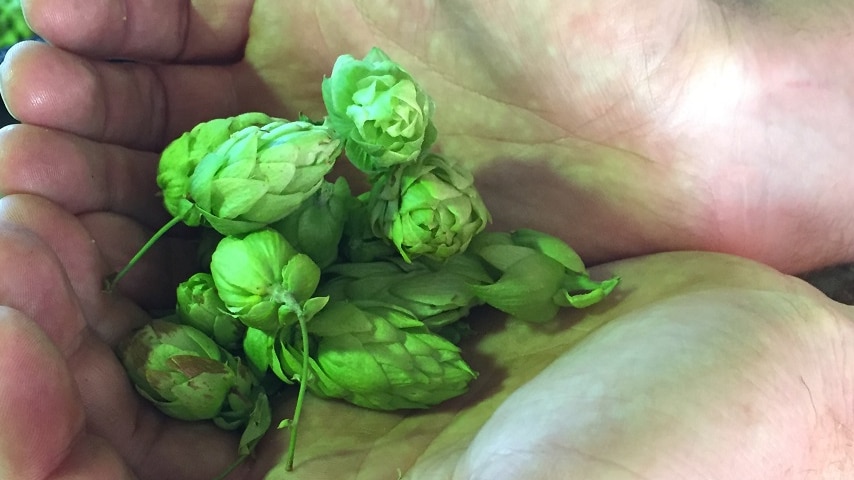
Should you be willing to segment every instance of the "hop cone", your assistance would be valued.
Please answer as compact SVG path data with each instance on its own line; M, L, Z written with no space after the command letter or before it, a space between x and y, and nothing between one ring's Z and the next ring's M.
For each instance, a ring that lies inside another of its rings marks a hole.
M458 166L435 154L428 154L415 163L403 165L381 176L371 191L369 206L374 233L378 236L389 239L397 248L405 260L423 255L436 259L445 259L466 249L474 236L483 230L491 217L475 187L472 175Z
M528 229L506 233L490 232L479 235L473 242L467 254L481 259L497 280L492 285L475 285L471 287L479 298L491 306L522 320L541 323L552 319L561 307L583 308L597 303L606 297L618 284L620 278L614 277L600 282L591 280L577 255L569 246L555 237Z
M271 123L274 119L264 114L252 112L228 118L216 119L199 124L168 145L161 155L158 168L157 183L163 194L165 207L173 217L184 217L184 222L192 227L201 224L201 212L197 210L189 192L191 177L202 159L229 139L232 134L251 126L259 127Z
M339 247L343 234L346 221L357 200L352 195L345 177L339 177L334 184L324 181L320 188L295 211L270 227L284 236L286 240L298 250L306 254L322 269L336 261L339 255Z
M237 350L242 343L246 329L245 325L228 313L224 304L218 295L212 276L207 273L196 273L177 287L177 307L176 312L181 323L195 327L210 337L219 345L230 351Z
M340 398L356 405L371 409L388 410L429 407L465 393L469 383L476 375L460 356L460 350L449 341L429 331L411 312L396 306L372 302L333 302L315 316L309 324L309 330L315 339L307 386L316 395L332 398ZM286 377L300 372L302 350L292 338L284 338L278 345L276 353Z
M340 152L340 141L334 138L330 129L304 121L291 122L267 117L260 114L248 114L219 122L202 124L167 148L161 159L158 183L163 190L166 207L175 217L186 216L185 224L196 225L205 222L224 235L244 233L260 229L287 216L318 189Z
M435 141L436 131L432 121L434 106L430 98L408 73L379 49L373 48L361 61L349 55L342 55L335 63L331 76L322 81L322 96L328 112L327 122L346 140L346 153L349 160L358 168L370 174L393 166L413 161Z
M0 4L0 48L10 47L16 43L33 37L34 34L25 21L20 2L20 0L3 0Z
M221 428L234 429L246 426L259 403L259 396L264 394L256 379L244 364L221 348L210 338L195 328L163 320L155 320L139 330L120 346L120 357L130 377L140 394L166 414L182 420L204 420L211 419Z
M318 291L319 295L329 296L331 301L376 301L401 307L412 313L432 331L456 321L468 315L471 308L483 303L476 295L471 284L491 284L491 278L477 261L462 268L453 268L461 262L463 257L454 257L447 262L431 268L417 260L409 264L396 260L379 261L368 263L343 263L328 268L324 273L330 278L321 285Z
M221 240L212 256L211 265L211 274L217 291L228 311L250 327L272 332L282 326L296 323L298 315L305 315L308 319L325 305L326 298L311 297L319 283L320 269L307 255L299 253L275 230L265 229L241 236L228 236Z

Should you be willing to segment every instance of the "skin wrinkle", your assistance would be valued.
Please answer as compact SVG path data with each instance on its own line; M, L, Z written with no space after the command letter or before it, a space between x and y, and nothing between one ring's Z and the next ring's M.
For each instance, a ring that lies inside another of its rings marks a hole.
M177 37L181 39L176 50L176 54L170 60L174 62L185 57L189 45L191 9L193 8L191 1L187 0L182 3L183 8L179 8L178 11L180 18L178 22L179 30L177 33Z
M150 109L152 113L152 118L165 119L159 122L153 122L151 134L156 145L165 145L169 140L167 137L169 118L170 118L168 105L172 104L168 96L168 92L162 76L160 68L153 68L149 70L152 83L151 93L147 96L150 103Z

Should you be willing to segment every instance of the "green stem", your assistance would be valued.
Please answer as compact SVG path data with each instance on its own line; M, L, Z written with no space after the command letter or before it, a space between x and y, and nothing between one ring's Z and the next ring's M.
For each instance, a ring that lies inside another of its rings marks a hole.
M298 302L295 309L301 333L302 347L302 370L299 381L299 389L293 417L289 427L290 433L289 443L286 461L286 471L292 471L296 446L297 434L297 429L303 401L305 396L309 365L308 336L305 314Z
M123 278L135 264L154 244L158 240L171 228L183 220L183 216L173 218L162 227L150 238L121 270L113 276L107 280L106 287L106 292L111 292L122 277Z

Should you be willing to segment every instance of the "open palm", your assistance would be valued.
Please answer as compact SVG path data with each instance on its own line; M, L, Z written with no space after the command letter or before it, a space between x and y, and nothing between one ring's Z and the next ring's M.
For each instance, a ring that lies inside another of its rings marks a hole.
M0 179L2 227L3 303L8 321L0 330L3 425L16 431L2 446L12 478L61 478L75 471L96 478L211 478L232 460L237 440L208 426L169 421L138 400L110 350L117 340L148 318L144 310L170 307L174 285L186 275L190 249L176 240L148 254L113 296L102 292L102 278L122 265L164 218L153 182L159 149L200 120L254 110L292 117L299 113L323 116L318 86L339 53L362 54L376 44L408 68L436 99L439 148L473 166L499 228L530 226L559 234L594 261L666 249L697 247L737 250L740 231L711 214L719 211L732 220L755 214L750 197L722 207L706 179L725 180L731 166L752 171L780 158L763 156L751 165L749 152L699 155L703 145L716 146L719 137L688 134L707 125L691 115L671 92L704 79L692 67L710 60L713 73L722 65L702 55L725 45L715 12L694 1L671 15L672 1L639 6L614 0L588 11L562 1L521 15L509 7L438 1L434 11L402 11L394 2L290 1L286 10L276 0L229 2L193 9L187 1L147 10L134 1L76 5L46 0L24 3L31 23L48 41L94 60L42 45L26 45L13 51L3 70L3 92L11 111L27 124L0 133ZM318 399L307 403L293 478L394 478L398 469L414 478L499 478L487 469L501 467L512 478L549 474L523 468L648 468L654 450L630 454L613 446L627 434L674 443L696 429L717 425L715 433L659 466L676 477L685 465L704 460L709 468L726 468L719 460L732 457L726 441L741 434L743 416L714 417L723 404L736 403L762 411L750 419L788 439L814 426L773 422L776 414L798 416L811 401L785 368L773 369L768 362L783 360L816 392L825 387L822 375L841 367L814 354L807 331L825 338L851 338L839 319L845 312L792 280L750 263L695 254L647 258L603 267L624 276L623 292L590 312L565 314L551 329L530 329L484 313L477 325L484 335L466 347L480 376L471 393L435 410L408 415L370 412ZM784 230L771 226L747 243L759 249L748 253L793 269L826 262L819 256L777 258L772 240ZM799 395L786 404L757 386L755 376L727 379L737 360L754 361L776 373L764 379L769 390ZM279 433L260 446L259 459L235 474L257 479L279 461L284 447ZM823 320L808 328L776 305L781 298L796 308L815 309ZM779 468L812 468L808 460L791 465L786 445L773 451ZM668 371L668 354L684 356L685 367ZM751 192L739 179L719 188ZM841 401L829 392L823 405L835 409ZM779 331L785 341L767 345L766 336ZM605 26L599 20L617 12L622 20ZM104 62L98 58L142 60L156 63ZM732 311L720 315L720 303L736 301ZM652 419L624 424L619 415ZM731 351L724 347L733 338L746 339ZM566 458L574 465L551 464L547 458ZM696 358L684 345L708 349ZM289 416L291 406L283 404L276 413ZM647 398L624 407L627 398ZM570 350L593 330L591 339Z

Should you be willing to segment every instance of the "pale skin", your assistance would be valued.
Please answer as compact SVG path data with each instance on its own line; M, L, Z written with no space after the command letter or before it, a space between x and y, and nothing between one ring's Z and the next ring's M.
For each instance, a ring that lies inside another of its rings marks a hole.
M590 310L564 313L551 325L533 329L486 312L474 323L482 334L464 346L480 376L468 394L437 409L413 414L375 413L313 398L306 403L293 479L404 478L411 479L622 478L844 478L851 473L854 396L854 313L799 281L754 261L710 253L645 254L673 250L710 250L742 255L790 273L851 259L850 163L851 73L839 58L851 58L852 6L826 0L808 9L776 4L745 8L698 1L529 2L524 12L498 3L443 1L424 11L396 12L396 2L294 1L285 9L275 0L187 2L31 0L23 5L33 29L58 48L30 43L14 49L0 70L3 99L23 124L0 133L0 306L0 468L2 478L211 478L232 460L237 439L207 426L167 420L135 396L110 348L148 318L143 309L170 305L173 285L187 274L181 242L164 243L143 260L112 296L101 291L103 277L118 268L166 218L154 194L157 152L171 139L201 120L260 109L279 116L322 115L318 83L339 53L361 55L376 44L410 70L435 98L441 150L472 165L498 229L529 226L562 236L595 266L593 275L619 274L624 282L611 298ZM283 456L285 434L279 431L232 478L261 479ZM143 60L156 63L105 63L104 58ZM291 414L286 402L276 409L277 419Z

